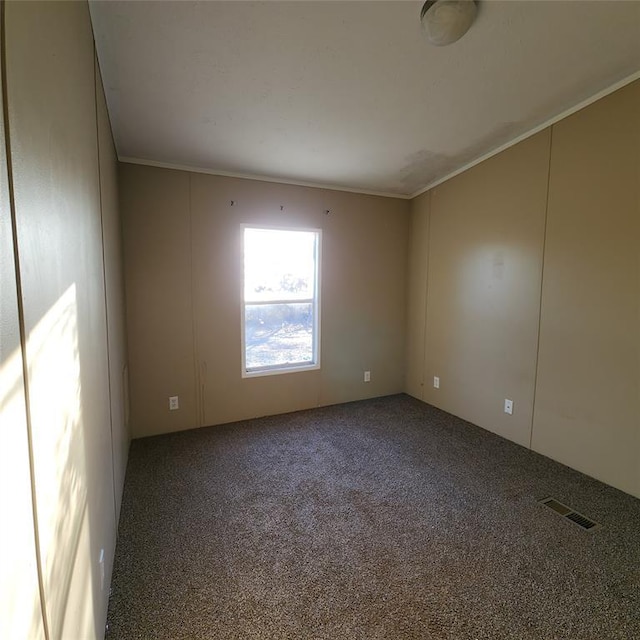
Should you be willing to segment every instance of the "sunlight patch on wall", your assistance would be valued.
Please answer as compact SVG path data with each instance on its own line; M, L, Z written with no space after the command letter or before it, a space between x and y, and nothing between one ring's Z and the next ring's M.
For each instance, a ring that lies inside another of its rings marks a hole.
M3 524L0 528L0 638L43 638L43 632L35 550L26 419L21 350L17 348L0 365L0 511L3 515Z
M29 334L27 344L37 501L40 546L43 566L43 578L51 629L56 638L63 622L87 499L87 476L85 446L81 410L81 376L78 343L76 284L72 284L42 318Z

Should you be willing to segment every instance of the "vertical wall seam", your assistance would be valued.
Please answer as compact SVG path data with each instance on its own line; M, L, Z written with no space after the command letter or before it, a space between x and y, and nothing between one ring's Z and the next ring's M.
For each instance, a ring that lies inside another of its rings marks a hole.
M27 343L19 253L11 142L10 138L8 96L6 29L6 4L5 0L0 0L0 37L1 57L0 80L2 87L2 114L5 132L5 145L4 152L6 157L11 229L14 258L19 330L24 390L28 454L31 491L37 576L44 635L46 640L50 639L48 615L46 607L42 557L40 545L35 472L35 465L30 404L27 352Z
M125 400L124 389L124 378L125 370L127 373L126 379L127 383L126 398L128 401L129 396L128 383L128 349L127 347L125 363L122 370L118 372L123 391L123 405ZM116 165L118 161L116 143L113 132L113 128L107 103L106 113L111 144L115 155ZM123 424L124 431L130 445L131 437L130 420L125 419L129 417L130 409L123 406ZM94 55L94 66L100 71L101 87L103 87L100 63L95 42L95 35L93 27L93 23L90 18L91 31L93 43ZM125 312L125 324L126 322L126 298L124 277L122 277L120 285L123 297L123 301ZM123 240L122 217L118 215L118 228L121 244L123 244ZM121 211L119 193L118 189L118 213ZM120 258L124 264L124 247ZM105 104L107 101L107 96L105 92ZM98 149L101 148L98 141ZM114 488L115 486L115 474L114 476ZM117 175L119 179L119 173Z
M407 229L405 247L405 252L406 256L405 263L404 292L405 292L404 301L403 343L402 354L402 391L408 394L411 378L411 349L412 343L411 330L411 320L412 316L410 307L411 293L412 256L413 220L413 209L412 200L407 200Z
M422 400L425 401L427 384L426 368L427 360L426 354L427 348L427 325L428 311L429 289L428 282L429 276L431 248L431 228L432 206L432 189L428 193L428 210L426 230L426 234L427 238L426 247L427 254L426 259L425 280L424 285L425 290L424 313L423 342L422 367Z
M101 238L103 287L105 310L105 327L109 408L110 441L111 447L112 487L112 492L114 511L115 535L117 539L118 524L117 513L115 456L114 451L114 422L112 405L113 393L111 382L112 366L111 362L109 328L109 307L107 289L106 256L105 245L102 175L102 168L100 156L100 132L98 106L98 83L99 77L97 71L97 55L95 45L95 40L93 40L93 55L94 99L96 135L97 169Z
M542 312L542 304L545 264L546 252L547 229L549 205L552 153L553 132L554 126L549 126L549 142L548 147L549 151L547 177L544 220L543 227L543 235L541 265L541 271L537 336L536 352L532 406L532 411L529 444L529 449L532 449L533 435L535 420L537 391L539 359L540 353L540 343Z
M198 354L197 328L196 318L195 285L193 228L192 193L192 176L190 172L187 172L188 188L188 200L187 204L188 208L189 234L189 252L190 290L191 306L190 304L192 335L193 365L194 369L194 386L196 405L196 410L195 414L197 427L204 427L204 392L202 388L201 369Z

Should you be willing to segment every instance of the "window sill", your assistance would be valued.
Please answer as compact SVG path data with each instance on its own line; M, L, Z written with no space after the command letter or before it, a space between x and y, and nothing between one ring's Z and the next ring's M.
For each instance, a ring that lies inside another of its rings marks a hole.
M294 373L306 371L319 370L321 365L318 362L313 364L296 365L268 368L242 372L242 378L251 378Z

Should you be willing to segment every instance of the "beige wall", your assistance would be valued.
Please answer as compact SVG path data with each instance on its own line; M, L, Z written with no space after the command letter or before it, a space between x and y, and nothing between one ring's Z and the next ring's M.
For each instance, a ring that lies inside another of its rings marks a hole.
M13 555L25 554L25 567L32 565L33 540L39 544L40 587L44 597L43 615L33 623L27 616L35 606L32 577L23 583L25 624L33 624L34 638L46 626L50 640L65 638L103 638L116 531L116 505L126 462L127 437L122 418L122 397L110 394L109 356L120 368L124 352L121 315L123 294L118 278L118 218L114 180L115 159L96 75L93 39L86 3L34 3L12 2L6 4L5 34L8 118L15 199L14 209L23 315L24 351L28 374L24 384L28 394L27 415L16 413L10 427L12 432L29 433L30 440L20 456L17 450L15 478L26 500L20 511L2 515L25 530L20 546L7 550ZM24 514L29 502L24 484L28 473L33 476L36 526ZM1 588L13 593L19 582L2 571ZM104 550L104 580L98 560ZM15 389L20 396L19 377Z
M154 432L154 425L161 425L160 432L173 431L197 426L191 272L189 196L189 177L187 173L134 167L120 167L120 186L124 247L131 400L131 426L134 437ZM180 410L169 412L168 397L179 396Z
M425 351L425 331L427 300L427 284L429 260L429 232L431 192L429 191L411 201L410 208L410 223L408 253L407 294L406 360L405 392L419 399L424 399Z
M128 380L122 237L122 231L119 210L118 185L118 165L99 67L96 60L96 88L101 213L107 324L110 407L116 523L119 517L130 440L128 394Z
M121 165L121 176L132 400L132 427L135 437L395 393L403 390L406 248L408 225L408 202L400 200L183 172L132 165ZM316 227L323 229L321 348L321 370L255 378L241 378L240 310L241 296L241 223ZM168 396L180 395L180 411L168 411ZM371 370L371 383L363 383L363 370Z
M549 131L544 131L437 187L432 191L429 243L429 259L424 400L521 444L529 446L533 403L547 180L549 159ZM503 410L505 398L514 401L514 413L509 417ZM433 376L440 376L440 389L433 387Z
M0 393L0 518L3 522L0 526L0 638L26 638L37 640L44 638L44 627L41 611L35 542L24 379L20 334L15 260L5 141L4 121L0 119Z
M429 228L410 245L410 312L406 390L410 394L640 497L640 287L639 283L640 219L640 81L623 89L431 190L429 210L423 196L412 201L412 223L417 229ZM515 400L513 416L503 414L504 398ZM433 389L434 375L440 376L441 389ZM427 299L426 319L420 314L425 295ZM421 373L424 378L423 392L419 386ZM423 264L428 255L428 272ZM424 359L422 372L417 366Z
M536 403L533 436L533 449L640 497L640 84L639 80L554 126L551 164Z

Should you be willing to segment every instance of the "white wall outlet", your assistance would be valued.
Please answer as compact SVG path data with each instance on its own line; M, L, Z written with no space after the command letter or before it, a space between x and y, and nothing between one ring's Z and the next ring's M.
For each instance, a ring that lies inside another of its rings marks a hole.
M105 574L104 555L104 548L100 549L99 560L100 579L101 583L101 591L104 591Z
M172 410L178 410L179 408L179 400L178 396L171 396L173 397L169 397L169 409Z
M504 404L504 412L507 414L512 415L513 413L513 401L509 399L505 399Z
M440 379L438 376L434 376L433 381L433 387L437 389L441 388L440 387Z
M370 382L371 379L371 375L370 371L364 371L364 382Z

